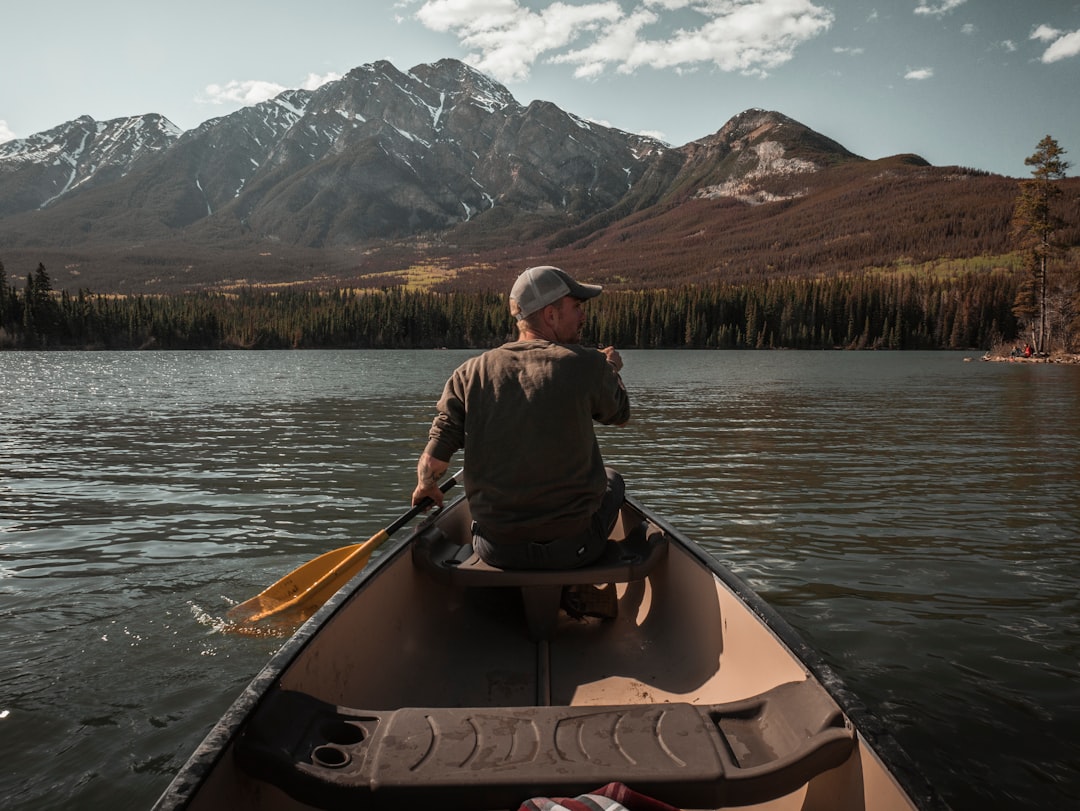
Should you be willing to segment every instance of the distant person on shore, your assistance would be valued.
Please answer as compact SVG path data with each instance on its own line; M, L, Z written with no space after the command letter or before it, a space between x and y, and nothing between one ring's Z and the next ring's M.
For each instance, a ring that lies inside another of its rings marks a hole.
M1033 351L1033 347L1029 344L1025 344L1023 351L1024 358L1028 358L1032 357Z
M581 284L559 268L543 266L526 269L517 279L510 293L510 310L517 322L519 338L470 359L455 370L445 385L427 443L417 465L418 482L412 500L415 505L427 497L440 506L444 496L437 486L455 452L464 448L466 463L465 489L474 521L474 549L486 563L504 568L535 569L576 568L600 557L625 495L622 476L603 464L593 423L623 425L629 420L630 402L619 374L624 362L614 347L596 349L580 345L586 302L602 293L599 285Z

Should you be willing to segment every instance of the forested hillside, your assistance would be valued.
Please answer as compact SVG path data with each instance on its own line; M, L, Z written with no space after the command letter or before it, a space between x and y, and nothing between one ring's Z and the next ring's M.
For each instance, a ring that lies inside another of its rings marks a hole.
M247 288L235 293L206 292L165 296L122 297L52 291L47 271L41 266L21 291L7 282L0 269L0 348L179 349L257 348L261 349L490 347L514 334L504 295L492 293L413 291L398 287L381 290L270 290ZM718 284L643 291L609 291L590 303L586 340L626 348L841 348L906 349L985 348L1016 338L1017 324L1010 311L1017 285L1015 275L998 272L966 272L953 277L917 273L844 275L820 279L790 278L742 284Z

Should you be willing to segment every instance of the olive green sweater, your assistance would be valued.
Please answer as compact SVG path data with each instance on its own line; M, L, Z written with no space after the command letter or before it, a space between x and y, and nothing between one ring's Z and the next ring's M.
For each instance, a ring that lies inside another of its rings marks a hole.
M465 489L474 519L490 542L505 543L554 540L584 531L603 498L607 477L592 423L623 424L629 419L629 399L618 374L601 351L580 346L534 340L511 342L470 359L455 370L444 387L425 452L447 463L455 451L465 448Z

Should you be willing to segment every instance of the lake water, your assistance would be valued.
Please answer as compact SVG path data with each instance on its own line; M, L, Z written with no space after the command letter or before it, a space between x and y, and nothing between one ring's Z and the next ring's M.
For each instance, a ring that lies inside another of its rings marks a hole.
M598 429L606 460L623 470L631 493L722 559L779 609L885 722L956 810L1076 808L1080 787L1080 367L969 362L957 353L626 352L624 376L635 406L630 426ZM215 618L319 552L368 538L407 508L416 462L444 377L471 352L0 353L0 796L6 809L135 809L149 807L209 728L282 641L224 635Z

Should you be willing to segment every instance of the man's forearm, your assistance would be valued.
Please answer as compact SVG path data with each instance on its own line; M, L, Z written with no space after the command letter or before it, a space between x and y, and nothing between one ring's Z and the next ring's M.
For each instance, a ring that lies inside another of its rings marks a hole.
M423 453L420 457L417 466L417 477L419 487L424 488L430 487L436 485L448 469L450 463L439 460L427 453Z

